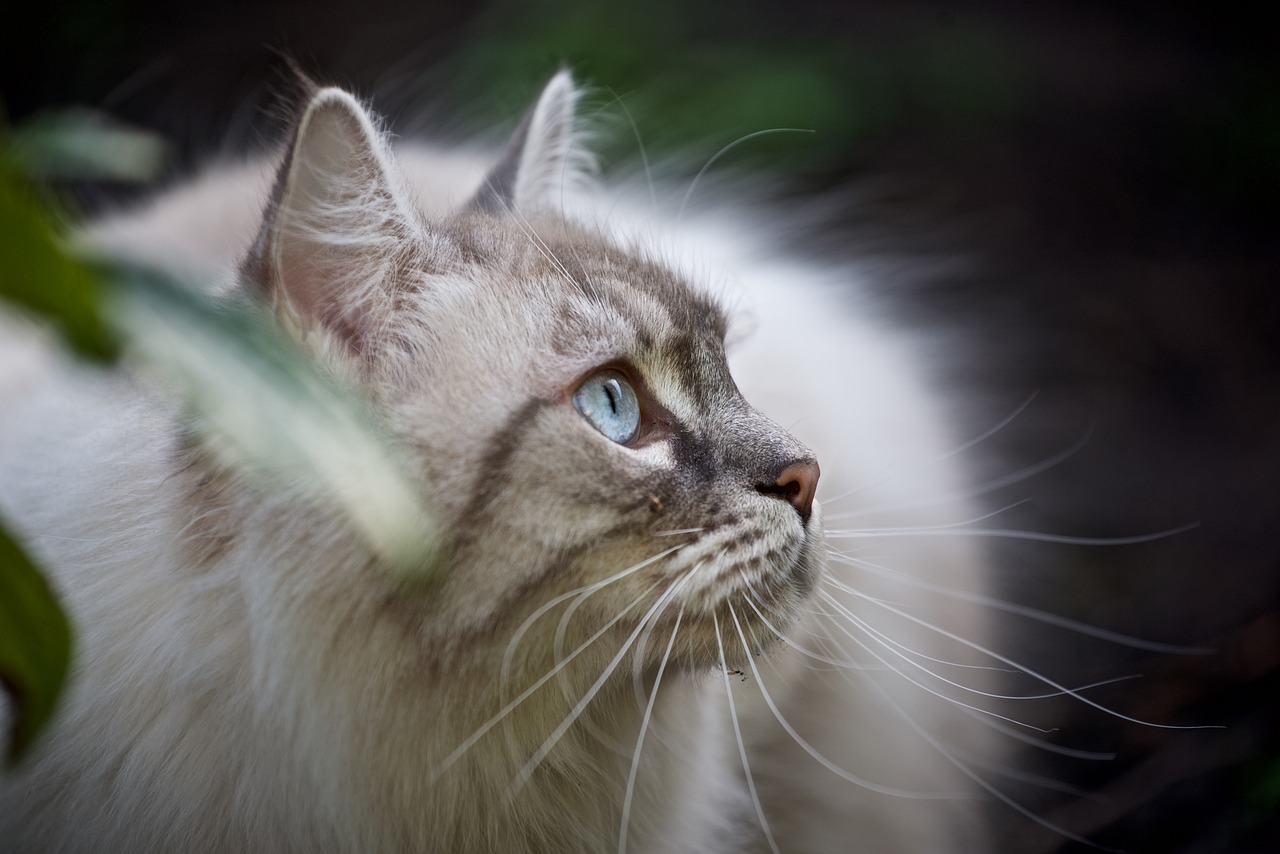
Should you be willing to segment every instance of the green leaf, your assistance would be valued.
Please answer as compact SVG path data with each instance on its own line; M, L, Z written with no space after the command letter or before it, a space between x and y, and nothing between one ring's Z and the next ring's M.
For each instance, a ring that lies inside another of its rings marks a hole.
M328 380L275 325L242 306L216 304L174 280L106 259L90 262L67 253L55 240L41 201L10 174L0 174L0 300L9 300L54 323L78 353L101 359L115 358L121 340L169 380L192 413L206 443L224 463L250 475L269 478L339 507L381 559L407 579L418 581L428 578L439 556L439 531L393 448L368 419L357 394Z
M47 110L27 119L10 133L7 155L10 162L22 174L43 180L88 180L141 183L156 179L170 158L170 147L161 137L123 122L105 113L82 107Z
M83 355L99 359L112 359L118 351L118 342L102 318L99 281L89 267L66 254L58 244L48 222L46 210L36 193L17 178L5 162L0 162L0 270L0 299L6 299L53 323L72 347Z
M430 579L440 557L443 540L439 527L392 441L373 422L358 392L325 375L276 324L245 304L216 303L193 290L149 271L118 266L106 271L110 279L105 310L130 343L130 349L170 383L186 404L202 443L224 465L258 478L265 478L296 493L313 496L321 506L336 506L388 568L404 580L419 584Z
M71 650L71 636L69 624L47 583L15 540L0 525L0 681L14 700L7 762L12 765L21 759L52 714L67 674Z

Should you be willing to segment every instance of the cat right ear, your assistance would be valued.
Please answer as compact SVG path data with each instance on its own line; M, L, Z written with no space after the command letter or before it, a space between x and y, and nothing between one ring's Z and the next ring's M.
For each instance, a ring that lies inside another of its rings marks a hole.
M580 94L568 70L560 70L546 85L533 108L528 112L508 143L501 158L468 204L467 209L495 213L544 209L558 209L565 188L578 185L586 172L590 171L590 155L583 146L575 127L577 102Z
M312 331L325 330L355 353L362 353L390 313L398 277L411 265L413 253L424 245L421 221L400 186L383 141L370 116L353 96L334 87L317 90L306 106L280 171L258 238L244 266L244 276L270 297L282 322L304 340Z

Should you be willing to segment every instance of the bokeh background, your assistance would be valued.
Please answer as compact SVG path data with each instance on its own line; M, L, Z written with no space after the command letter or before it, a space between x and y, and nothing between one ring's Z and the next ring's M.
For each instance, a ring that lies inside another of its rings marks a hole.
M1007 622L1003 646L1066 685L1142 673L1089 695L1133 718L1165 725L1222 728L1173 730L1135 724L1076 703L1039 705L1024 717L1057 728L1047 739L1062 747L1115 754L1105 762L1033 750L1023 762L1042 782L1007 780L1006 789L1042 817L1105 848L1147 852L1268 852L1280 850L1280 126L1280 57L1273 23L1235 3L822 2L818 0L418 3L385 0L184 4L160 0L66 0L44 5L7 0L0 7L0 99L12 128L37 127L56 109L89 105L159 135L170 151L159 183L178 178L206 158L260 149L280 135L287 55L317 76L372 96L397 133L453 138L511 123L547 76L562 63L599 88L605 171L635 166L639 138L655 163L683 150L693 168L743 134L782 126L816 131L758 137L725 155L725 169L780 176L766 204L823 211L796 249L829 255L861 254L896 313L959 354L938 378L958 394L960 430L975 435L1029 399L1022 414L982 446L993 476L1066 458L991 495L992 506L1023 501L1001 519L1001 527L1101 538L1123 538L1197 523L1194 529L1144 544L1087 547L1019 542L1001 544L1000 581L1007 599L1149 641L1204 649L1173 653L1106 643L1030 620ZM1091 851L1008 811L995 810L1005 851ZM75 181L63 186L90 213L152 191L156 182Z

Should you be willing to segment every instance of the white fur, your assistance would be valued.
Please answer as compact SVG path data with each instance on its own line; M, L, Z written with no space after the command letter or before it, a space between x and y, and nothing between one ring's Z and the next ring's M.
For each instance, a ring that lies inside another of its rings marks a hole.
M0 346L0 366L38 366L38 383L0 371L0 509L50 570L79 631L76 676L57 728L22 776L0 782L0 837L27 851L139 850L276 851L472 850L614 850L621 802L645 708L626 691L589 708L509 805L502 801L526 756L552 731L614 651L593 648L563 676L572 690L542 690L523 706L505 738L482 739L437 781L432 773L486 718L502 687L476 679L433 683L412 661L401 625L385 616L394 587L374 573L349 574L367 561L361 546L332 514L236 482L229 512L238 536L217 561L194 568L179 507L189 506L191 483L173 471L175 415L165 400L130 377L69 366L28 330L15 329ZM989 639L981 614L895 578L900 573L972 593L983 590L982 558L970 541L892 536L839 540L839 529L889 529L959 523L977 513L954 496L964 487L937 399L920 380L921 343L897 335L859 303L856 273L788 257L772 248L764 225L714 210L671 229L669 214L641 205L571 192L573 84L560 74L538 103L515 195L521 211L554 194L553 207L655 255L738 304L754 331L730 356L742 393L817 453L829 545L860 562L831 560L829 572L869 598L836 595L850 612L907 647L946 659L981 658L897 610L983 645ZM767 851L756 798L781 851L982 851L981 830L972 783L931 739L981 754L985 740L964 713L886 670L886 661L929 681L864 629L864 651L828 618L809 614L788 634L795 646L856 662L864 669L825 667L788 645L736 665L744 674L667 672L654 704L631 808L627 851ZM269 168L253 163L210 172L143 207L90 226L82 242L204 281L224 281L249 246L270 187ZM422 462L447 518L483 448L449 413L463 406L490 406L495 423L503 416L502 384L433 387L425 375L421 399L390 417L454 448L452 459ZM380 170L407 184L417 212L396 212L400 222L430 224L463 203L485 176L482 154L404 146L392 158L375 148ZM473 346L486 372L556 388L565 378L542 375L531 357L541 322L495 300L473 323L439 331L447 351ZM541 547L513 527L505 560L482 579L427 606L451 613L431 642L446 648L451 630L484 613L494 589L517 584ZM774 720L753 668L789 726L857 786L812 757ZM553 537L561 510L553 497L536 499L538 536ZM423 313L444 311L466 291L440 279ZM731 690L756 793L742 772L725 686ZM333 650L308 646L318 625L348 626ZM354 196L329 209L359 233L361 201ZM346 94L323 95L356 117L364 114ZM379 692L354 699L342 686L367 683ZM529 636L550 646L555 619ZM726 645L741 649L733 625L721 625ZM661 650L668 638L658 630L645 643ZM580 428L566 410L559 433ZM608 526L585 514L573 524Z

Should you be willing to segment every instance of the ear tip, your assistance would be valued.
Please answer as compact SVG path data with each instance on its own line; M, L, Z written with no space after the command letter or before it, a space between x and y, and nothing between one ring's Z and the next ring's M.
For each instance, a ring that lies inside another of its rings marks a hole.
M354 135L372 138L378 136L378 123L368 112L363 104L356 96L339 87L327 86L316 91L306 104L297 123L299 140L316 132L341 128L337 132L342 135Z
M579 89L569 68L563 66L553 75L544 88L543 100L570 101L576 101L579 94Z
M308 102L306 111L310 113L321 109L332 108L344 108L352 112L363 112L363 107L355 96L340 88L332 86L326 86L315 91Z
M561 66L552 77L547 86L556 85L566 86L572 88L574 85L574 79L572 70L567 66Z

